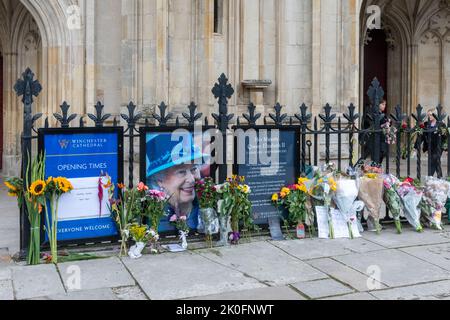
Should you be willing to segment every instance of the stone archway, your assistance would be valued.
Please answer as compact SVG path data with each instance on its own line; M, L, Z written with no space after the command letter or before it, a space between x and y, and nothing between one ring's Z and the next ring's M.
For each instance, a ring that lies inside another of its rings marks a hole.
M367 36L366 21L367 17L366 8L370 5L378 5L382 11L382 28L387 36L388 54L388 66L386 91L389 92L388 103L392 108L397 104L401 105L404 112L409 113L414 112L416 107L419 103L424 104L428 107L434 107L439 103L448 104L450 89L450 71L447 71L450 51L446 44L448 39L449 10L450 0L364 0L361 4L360 27L361 51L360 88L360 104L367 90L364 86L364 47L368 40ZM450 111L450 105L447 105L447 112Z

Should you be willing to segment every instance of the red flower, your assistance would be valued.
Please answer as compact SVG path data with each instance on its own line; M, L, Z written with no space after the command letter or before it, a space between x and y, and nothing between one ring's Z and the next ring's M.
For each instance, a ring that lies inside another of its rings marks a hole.
M420 126L421 129L425 129L425 124L423 123L421 123Z
M407 129L407 124L405 123L402 124L402 129Z

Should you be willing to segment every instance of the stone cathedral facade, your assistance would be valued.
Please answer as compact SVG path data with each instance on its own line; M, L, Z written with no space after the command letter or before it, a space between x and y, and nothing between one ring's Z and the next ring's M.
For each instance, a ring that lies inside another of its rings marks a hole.
M64 100L72 106L72 113L85 114L92 111L96 101L103 101L107 112L117 115L131 100L144 112L150 112L163 100L174 113L183 110L193 100L204 114L209 114L217 108L210 90L221 73L225 73L237 92L230 102L231 112L240 114L251 100L261 112L269 113L277 101L291 114L298 112L298 106L305 102L316 115L326 103L331 103L334 112L342 112L351 103L357 105L361 114L367 106L366 92L371 79L376 75L385 89L389 109L400 103L405 112L411 112L419 103L428 108L441 104L450 113L450 0L0 0L0 119L2 170L6 176L19 171L20 138L23 107L13 91L13 85L27 66L32 69L45 88L36 102L34 111L52 115ZM367 30L366 22L370 15L366 10L371 4L381 7L381 30Z

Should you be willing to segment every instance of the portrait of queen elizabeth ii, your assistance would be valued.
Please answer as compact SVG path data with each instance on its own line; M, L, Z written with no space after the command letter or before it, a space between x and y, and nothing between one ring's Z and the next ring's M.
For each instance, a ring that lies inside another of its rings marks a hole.
M192 134L189 134L180 141L172 141L172 133L148 133L146 136L146 183L152 189L159 190L165 193L170 198L166 210L166 216L161 220L159 232L166 232L177 231L170 223L169 219L175 214L180 217L186 217L188 225L191 230L197 230L199 217L199 207L196 198L195 185L195 181L209 174L209 166L203 164L207 156L202 153L200 148L194 145Z

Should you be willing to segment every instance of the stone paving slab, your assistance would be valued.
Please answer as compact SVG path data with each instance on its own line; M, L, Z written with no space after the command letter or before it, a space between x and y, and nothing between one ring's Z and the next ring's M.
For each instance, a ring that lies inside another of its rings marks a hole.
M149 300L138 286L133 286L131 287L113 288L112 290L116 297L120 300Z
M8 267L0 265L0 281L7 280L12 280L12 272L10 267Z
M99 259L59 264L58 267L65 286L66 290L71 291L69 287L70 280L77 270L73 268L79 268L81 279L81 291L105 288L122 287L135 285L135 282L120 260L120 259L116 257L106 259Z
M356 239L336 239L332 240L326 239L312 239L270 242L275 246L292 255L302 260L306 260L331 257L340 255L344 255L352 253L362 253L385 249L385 248L374 243L361 238Z
M281 287L271 287L240 291L236 292L231 292L222 294L206 296L199 297L187 299L190 300L213 300L236 301L246 301L260 300L264 301L269 300L306 300L303 296L286 286Z
M410 247L446 243L450 241L450 239L446 237L446 234L433 232L434 230L426 229L421 233L415 231L411 228L403 227L403 234L397 234L395 228L389 227L383 230L380 236L373 232L367 232L363 233L363 238L370 241L389 249Z
M0 280L0 301L10 300L14 300L14 293L13 289L12 282L11 280Z
M325 274L313 268L304 262L294 258L267 242L261 242L248 245L247 244L225 248L218 250L202 250L197 253L216 262L247 274L271 286L280 286L304 281L308 281L327 278Z
M13 268L13 280L16 299L21 300L56 295L65 293L60 277L54 265L39 265L37 266L31 266L17 267Z
M371 292L372 295L381 300L437 300L435 299L442 300L450 298L450 281L441 281L439 282L435 282L424 284L411 286Z
M314 267L321 271L359 291L363 292L371 290L368 286L369 276L360 272L356 271L341 263L329 258L313 260L307 262ZM375 282L380 288L387 288L387 286L381 283Z
M371 276L374 269L378 268L380 272L380 281L390 287L403 286L447 279L450 277L449 272L431 264L423 261L398 250L387 250L361 254L355 254L344 256L335 257L336 260L362 273L367 273Z
M225 267L211 261L197 254L189 252L184 253L156 255L154 256L145 256L137 260L132 260L124 257L123 261L148 297L153 300L167 300L182 299L199 296L203 296L265 287L265 285L254 279L244 275L243 273Z
M354 293L354 290L332 279L327 279L323 280L297 283L292 286L310 298L315 299L327 297L336 296L347 294Z
M400 250L403 251L411 255L433 264L450 271L450 243L445 244L437 245L406 248Z
M320 300L335 300L350 301L348 300L357 301L366 301L377 300L375 297L368 293L364 292L362 293L356 293L342 296L325 298Z

